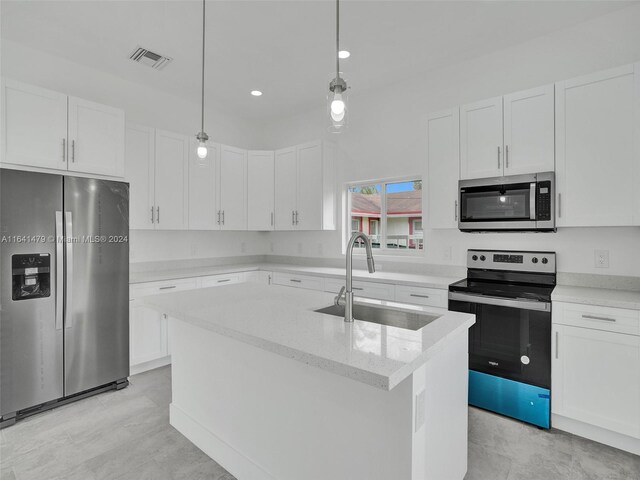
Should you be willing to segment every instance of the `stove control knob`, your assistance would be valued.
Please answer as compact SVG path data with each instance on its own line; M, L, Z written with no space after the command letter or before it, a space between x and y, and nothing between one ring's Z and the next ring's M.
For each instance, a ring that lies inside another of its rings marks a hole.
M480 258L481 261L485 261L486 257L483 255L481 255Z
M549 263L548 262L548 259L545 257L542 258L542 263L545 264Z
M473 261L477 261L478 260L478 256L477 255L473 255L472 258Z
M533 257L532 259L532 263L536 264L538 263L538 259L537 257Z

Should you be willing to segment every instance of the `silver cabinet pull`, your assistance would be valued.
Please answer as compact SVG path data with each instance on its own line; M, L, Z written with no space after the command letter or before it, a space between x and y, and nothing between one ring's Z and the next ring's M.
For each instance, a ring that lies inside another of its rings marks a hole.
M588 315L583 314L582 317L584 319L596 320L603 321L612 322L616 322L617 320L613 318L604 317L592 315Z
M559 357L559 346L558 348L559 340L559 334L557 330L555 333L555 358L558 359Z
M172 286L159 287L159 290L163 290L174 289L176 288L176 285L172 285Z
M274 224L274 214L275 213L271 212L271 226L275 225Z
M229 279L221 279L223 280L218 280L217 283L223 283L228 282L231 280Z
M352 287L352 290L359 291L365 290L363 288L359 287Z
M424 298L430 298L429 295L417 294L412 294L414 293L410 294L411 297Z
M222 225L226 224L225 223L225 212L226 211L222 210Z
M295 224L298 225L299 221L298 219L299 213L296 209L295 214Z
M505 145L505 167L508 168L509 168L509 146L507 145Z
M151 206L151 221L153 225L155 223L154 216L154 208L155 207Z
M217 224L220 225L221 221L221 212L219 209L217 212Z
M561 211L562 213L561 206L561 193L558 193L558 216L560 219L561 215Z
M75 140L72 140L72 162L75 162Z
M290 282L298 283L302 283L302 281L297 279L290 279Z
M63 149L62 162L66 162L66 140L67 139L63 138L62 143Z
M501 148L499 145L497 148L497 153L498 169L502 168L501 167L501 159L500 161L501 153Z
M55 323L55 329L58 330L62 329L63 325L64 283L64 250L63 233L63 222L62 211L55 211L56 225L55 231L56 251L56 281L55 285L56 291L56 297L55 306L56 310Z
M295 211L292 210L292 225L295 225Z
M159 215L160 209L158 205L156 208L157 213L156 220L156 221L159 225L160 222L160 213Z
M459 201L455 200L454 207L454 220L457 221L458 219L458 202Z
M65 328L71 328L73 321L73 305L72 301L73 285L72 286L73 278L73 231L72 212L68 211L65 212L66 230L66 235L67 239L66 244L66 290L65 313Z

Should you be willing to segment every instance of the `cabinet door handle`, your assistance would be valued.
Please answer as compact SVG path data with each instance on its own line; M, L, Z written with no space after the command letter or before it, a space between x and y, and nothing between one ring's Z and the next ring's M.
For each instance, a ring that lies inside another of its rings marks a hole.
M295 224L298 225L299 221L298 219L299 213L296 209L295 214Z
M509 146L507 145L505 145L505 167L508 168L509 168Z
M559 334L557 330L555 333L555 358L558 359L559 357L559 346L558 348L559 342Z
M62 162L66 162L66 140L64 137L62 140L63 153L62 158Z
M359 287L352 287L352 290L359 291L365 290L363 288Z
M429 297L430 299L429 295L417 294L412 294L414 293L410 294L411 297L424 298L428 299Z
M584 319L598 320L603 321L612 322L616 322L617 320L613 318L604 317L592 315L588 315L583 314L582 317Z
M459 201L455 200L454 207L454 220L457 221L458 219L458 202Z
M159 287L159 290L165 290L177 288L175 287L177 286L173 285L171 286Z
M302 281L297 279L290 279L290 282L298 283L302 283Z
M271 217L270 215L271 221L271 226L275 225L274 224L274 214L275 213L271 212Z
M231 280L229 279L221 279L223 280L218 280L217 283L223 283L228 282Z
M225 212L226 211L222 210L222 225L226 224L225 223Z
M72 162L75 162L75 140L72 140L72 158Z
M501 167L501 159L500 161L501 153L501 148L499 145L497 148L497 153L498 169L502 168Z
M158 205L156 208L157 213L156 218L156 223L160 224L160 209Z
M561 193L558 193L558 217L561 218L562 211L561 206Z
M295 211L292 211L292 225L295 225Z
M151 206L151 221L153 225L155 223L154 214L154 208L155 207Z
M219 209L217 212L217 224L220 225L221 214Z

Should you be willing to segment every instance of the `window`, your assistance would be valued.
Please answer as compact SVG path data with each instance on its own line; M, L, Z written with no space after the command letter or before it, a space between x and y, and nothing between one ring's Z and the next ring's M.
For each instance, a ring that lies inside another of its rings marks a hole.
M351 233L358 231L364 232L370 237L374 248L386 249L396 251L415 251L424 249L422 219L422 181L418 179L410 179L405 181L381 182L362 184L353 184L348 188L349 198L349 211L351 226ZM360 242L355 246L360 248L364 245Z

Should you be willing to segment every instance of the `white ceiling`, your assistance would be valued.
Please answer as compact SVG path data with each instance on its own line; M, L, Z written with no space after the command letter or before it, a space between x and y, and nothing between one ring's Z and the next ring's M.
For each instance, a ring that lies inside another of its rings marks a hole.
M626 6L631 2L605 1L523 1L501 2L469 1L346 1L341 2L342 46L352 52L352 58L343 61L342 68L354 94L373 90L420 73L486 54L587 20ZM244 118L259 121L296 114L323 105L335 62L335 3L331 1L207 1L207 103ZM29 1L1 0L2 37L198 102L200 93L201 20L201 1ZM161 72L131 62L128 57L137 44L170 57L175 61ZM263 90L264 96L257 98L249 95L252 89Z

